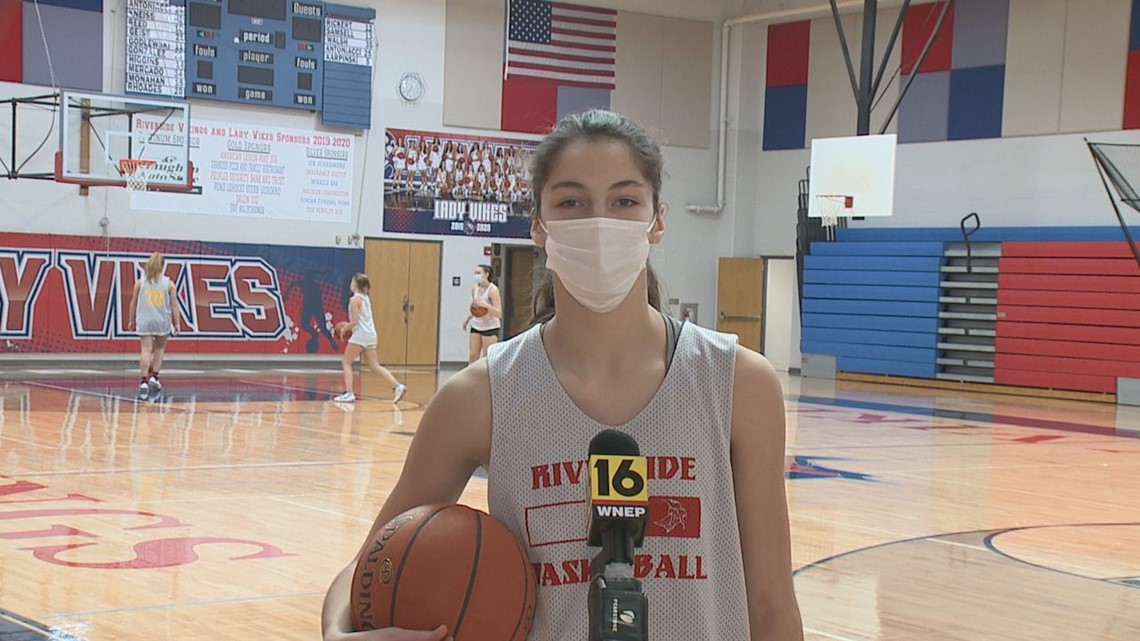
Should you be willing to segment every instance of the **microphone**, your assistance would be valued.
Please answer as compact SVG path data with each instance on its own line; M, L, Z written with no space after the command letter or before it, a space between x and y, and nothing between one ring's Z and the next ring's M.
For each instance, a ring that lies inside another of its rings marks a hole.
M641 454L637 442L629 435L613 430L604 430L592 439L589 446L589 509L587 521L587 545L603 548L592 561L588 603L589 625L589 641L644 641L648 640L647 599L642 592L641 583L634 575L634 548L641 547L648 518L647 461Z

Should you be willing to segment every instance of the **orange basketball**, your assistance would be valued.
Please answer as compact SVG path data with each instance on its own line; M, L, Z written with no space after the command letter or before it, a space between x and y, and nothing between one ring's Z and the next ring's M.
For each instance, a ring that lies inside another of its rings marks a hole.
M488 313L488 309L477 305L473 302L470 307L470 314L475 317L483 317Z
M334 325L334 333L339 337L346 340L351 337L352 333L350 330L346 332L346 328L350 325L347 321L340 321Z
M358 561L353 577L350 606L353 631L396 627L414 630L432 630L443 624L456 641L525 641L532 625L536 592L535 576L522 546L505 525L487 514L458 504L440 504L416 507L398 516L379 529Z

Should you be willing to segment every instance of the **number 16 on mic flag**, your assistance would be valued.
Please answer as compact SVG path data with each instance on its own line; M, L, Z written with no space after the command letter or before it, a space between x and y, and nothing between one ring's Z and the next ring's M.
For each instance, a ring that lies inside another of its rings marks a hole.
M601 534L608 527L619 523L632 529L634 546L640 546L644 537L644 530L648 515L649 498L646 480L648 476L647 460L644 456L632 455L614 455L596 454L589 457L590 482L589 521L587 544L593 546L602 546Z

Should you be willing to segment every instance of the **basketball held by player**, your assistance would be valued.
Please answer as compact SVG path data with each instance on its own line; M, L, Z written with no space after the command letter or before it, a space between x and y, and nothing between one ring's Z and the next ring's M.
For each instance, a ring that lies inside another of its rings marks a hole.
M332 400L339 402L351 403L356 401L353 380L353 363L363 354L364 360L372 371L380 375L393 389L393 403L400 402L406 393L406 386L400 383L389 370L379 364L376 348L378 339L369 296L370 288L370 280L364 273L356 273L350 281L351 297L348 308L349 322L338 327L339 338L343 340L348 336L342 361L345 391Z
M488 265L478 265L474 272L475 283L472 289L472 300L469 307L469 314L463 322L462 328L469 333L469 364L481 358L486 356L488 348L499 340L501 329L502 308L501 295L498 286L491 282L492 268Z
M535 326L498 346L444 384L427 407L412 442L401 476L376 518L374 532L398 514L418 505L456 501L477 468L487 469L489 511L525 543L538 531L555 544L529 546L528 557L541 576L531 641L556 641L585 638L588 578L562 569L594 555L583 540L585 530L538 507L582 502L583 484L538 474L544 468L573 465L587 454L589 440L608 425L635 437L646 455L687 457L690 473L652 479L649 494L681 498L691 508L676 510L684 536L661 534L647 538L641 552L657 569L640 577L650 601L650 638L799 641L804 637L792 582L788 516L784 483L785 434L783 393L775 371L761 355L739 346L735 337L666 318L647 258L651 245L661 241L665 231L661 201L662 156L658 145L640 127L612 112L592 111L563 119L538 147L532 163L535 203L531 236L547 253L549 280L535 298ZM353 561L331 584L322 614L326 641L440 641L449 630L350 632L348 605ZM700 558L701 570L676 570Z
M143 398L162 389L160 370L163 361L167 340L171 335L181 331L181 316L176 301L175 286L164 273L165 259L161 253L156 252L149 257L144 269L144 279L136 281L127 317L128 330L137 329L140 339L140 351L139 366L141 377L138 390L139 396Z

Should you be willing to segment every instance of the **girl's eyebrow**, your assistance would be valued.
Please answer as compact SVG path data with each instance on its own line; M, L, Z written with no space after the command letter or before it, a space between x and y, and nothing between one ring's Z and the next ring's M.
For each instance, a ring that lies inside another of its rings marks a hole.
M620 189L627 187L645 187L644 183L632 179L617 182L610 186L610 190ZM552 185L549 189L568 188L575 188L584 189L587 187L581 183L574 181L561 181Z

